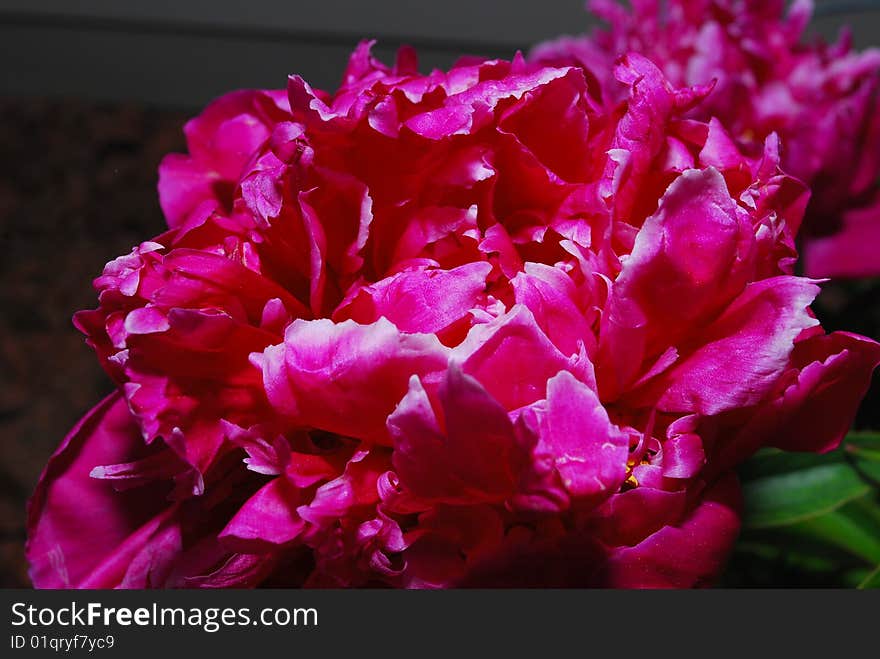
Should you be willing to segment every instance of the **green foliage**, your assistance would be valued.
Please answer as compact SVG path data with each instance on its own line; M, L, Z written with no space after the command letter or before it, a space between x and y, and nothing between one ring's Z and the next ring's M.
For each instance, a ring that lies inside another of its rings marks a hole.
M811 586L880 588L880 433L851 433L838 450L824 455L786 453L775 450L763 450L741 469L744 503L743 532L721 586Z

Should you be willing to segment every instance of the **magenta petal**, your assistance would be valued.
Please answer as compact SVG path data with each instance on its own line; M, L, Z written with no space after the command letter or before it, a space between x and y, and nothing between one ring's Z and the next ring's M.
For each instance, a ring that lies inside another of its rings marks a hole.
M190 155L170 154L162 162L159 169L159 193L160 203L169 226L173 228L182 225L188 217L204 203L210 209L231 210L234 192L245 165L256 151L268 138L270 133L268 113L278 100L272 93L253 90L242 90L224 95L207 106L200 116L188 121L184 129Z
M314 525L333 528L338 518L345 515L349 510L374 505L379 501L379 479L388 468L388 460L381 449L369 453L363 450L355 453L347 463L342 475L320 486L315 492L314 497L310 503L299 507L297 511L303 519Z
M453 351L462 359L462 367L464 372L475 377L502 406L509 410L525 406L544 397L547 380L570 365L569 360L557 349L540 328L534 316L526 306L517 304L505 315L485 325L474 327L465 342ZM530 355L526 361L523 355Z
M617 216L624 219L629 216L637 199L638 189L653 160L665 144L665 126L673 106L673 95L670 87L663 75L654 63L635 52L630 52L620 59L614 69L616 79L630 86L630 96L624 116L619 121L612 145L613 155L606 168L604 196L610 197Z
M793 359L801 362L812 360L800 370L796 383L784 391L777 404L770 404L779 426L769 439L771 444L785 450L823 452L835 448L849 430L860 402L870 386L872 373L880 362L880 344L864 337L844 332L836 332L826 336L814 336L796 345Z
M306 526L296 511L301 499L298 489L290 484L284 477L273 479L246 501L218 537L229 547L248 553L258 553L274 546L282 545L295 539Z
M592 505L616 492L625 479L629 445L629 438L609 421L607 413L595 392L577 380L568 371L562 371L547 383L547 410L543 417L541 440L537 450L538 455L546 453L552 459L565 487L572 497L588 500Z
M568 275L555 268L543 264L527 263L524 272L517 273L512 280L517 303L523 304L530 309L539 325L562 353L568 356L578 353L580 344L591 350L594 346L595 338L583 312L576 305L577 294L574 283Z
M613 286L602 321L599 376L609 393L603 397L613 397L615 388L626 385L639 365L632 357L639 352L632 347L643 343L646 351L653 354L676 343L699 322L728 303L745 285L745 265L753 239L751 225L740 217L722 176L714 169L686 171L669 186L656 213L647 219L637 235L634 246Z
M496 106L508 99L519 99L526 93L565 76L566 69L536 69L524 75L512 75L503 80L485 80L446 98L441 107L414 116L408 119L404 125L417 134L436 141L456 135L467 134L479 129L491 118Z
M37 588L114 587L124 578L130 563L173 511L173 506L166 499L169 487L163 483L117 492L110 481L90 477L90 473L98 466L130 462L154 452L147 448L124 400L119 393L114 393L88 413L69 434L52 457L42 476L28 507L28 537L26 553L31 566L30 577Z
M687 588L711 585L724 566L739 532L740 524L739 514L740 504L739 486L733 474L725 477L707 491L698 506L679 524L662 528L635 546L618 549L609 559L606 571L607 584L617 588Z
M159 168L159 180L158 187L160 204L169 226L174 227L181 225L192 212L204 202L210 202L209 207L214 208L213 188L216 178L204 172L204 166L181 154L169 154L162 161Z
M597 528L599 536L603 542L610 546L634 545L668 525L675 524L682 516L685 511L686 491L670 492L649 487L641 486L612 496L597 511Z
M872 373L880 361L880 344L864 337L842 332L836 332L829 335L815 335L798 342L793 352L791 363L778 391L760 407L749 421L728 444L722 455L718 457L719 466L733 465L747 458L762 445L773 445L785 450L825 452L837 447L849 429L860 402L871 382Z
M662 453L662 462L663 476L668 478L685 479L695 476L705 464L706 459L702 441L699 435L692 433L685 433L668 438L663 444Z
M260 101L264 98L270 104L278 103L275 93L256 90L239 90L224 95L211 102L198 117L187 122L184 130L190 152L195 159L208 163L215 167L219 176L226 180L234 180L254 152L270 135Z
M677 366L660 378L664 390L657 404L659 409L672 412L695 412L710 415L726 410L753 405L761 401L784 371L796 339L802 331L817 326L818 322L808 311L808 306L819 290L816 284L806 279L782 276L750 284L719 318L705 329L700 340L705 342L680 360Z
M408 270L363 288L352 302L333 317L350 318L362 323L371 323L383 317L389 320L402 332L419 333L436 333L463 319L484 295L487 277L492 268L488 262L477 262L449 270Z
M406 392L410 376L429 374L446 368L447 351L433 334L403 334L386 319L382 318L370 325L360 325L352 321L336 324L326 319L311 321L297 320L287 328L284 343L267 348L260 358L266 390L270 401L279 412L301 424L355 438L388 441L385 420Z
M514 493L521 473L528 461L531 447L516 434L506 412L475 379L462 373L457 365L452 364L439 394L443 415L441 425L418 378L412 377L409 391L387 422L394 441L393 463L402 484L420 498L448 503L474 504L485 502L502 502Z
M703 166L712 167L722 171L748 165L736 145L720 121L713 117L709 120L708 133L705 145L699 155L700 162Z
M806 244L804 254L807 274L812 277L858 277L877 276L880 272L880 261L877 250L880 243L880 199L871 206L847 212L843 217L843 228L833 235L815 238Z

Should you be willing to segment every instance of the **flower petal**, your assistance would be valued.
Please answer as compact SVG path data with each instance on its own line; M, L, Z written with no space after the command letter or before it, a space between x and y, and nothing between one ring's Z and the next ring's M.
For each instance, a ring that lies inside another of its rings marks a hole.
M403 334L388 320L381 318L371 325L360 325L350 320L337 324L329 320L295 321L286 330L284 343L267 348L259 358L268 397L274 408L298 424L368 441L389 442L385 421L405 393L411 376L429 374L446 369L448 352L432 334Z

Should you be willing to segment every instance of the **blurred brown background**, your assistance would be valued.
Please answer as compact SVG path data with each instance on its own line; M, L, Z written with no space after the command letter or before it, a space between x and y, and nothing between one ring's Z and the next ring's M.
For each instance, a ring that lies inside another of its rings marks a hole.
M91 283L107 261L163 230L163 222L156 195L157 165L163 154L184 149L181 124L214 96L238 87L284 87L287 73L299 72L318 87L335 86L351 49L362 36L379 37L378 55L388 61L399 43L411 43L420 50L423 70L452 63L460 53L509 56L518 48L559 33L583 31L589 26L579 0L557 0L551 5L524 0L448 0L444 3L415 3L399 0L365 3L358 0L330 0L320 3L291 0L253 0L246 6L226 1L183 0L125 4L108 0L0 0L0 291L0 588L29 586L23 554L25 504L49 455L78 418L110 391L110 384L69 319L74 311L96 305ZM854 292L844 287L828 299L833 316L828 323L877 335L878 286ZM820 11L837 5L848 13L825 12L815 23L815 30L833 35L841 22L853 22L857 44L877 42L878 2L819 2ZM861 417L877 416L878 404L866 404Z
M90 283L110 257L130 251L131 246L161 231L163 223L155 192L157 164L164 153L184 148L180 130L184 116L180 112L152 110L124 104L99 104L69 100L6 99L0 100L0 141L4 152L0 166L0 240L3 246L0 267L0 371L3 380L0 389L0 586L28 586L23 554L24 530L24 505L51 451L80 416L110 391L110 383L69 319L75 310L97 306Z

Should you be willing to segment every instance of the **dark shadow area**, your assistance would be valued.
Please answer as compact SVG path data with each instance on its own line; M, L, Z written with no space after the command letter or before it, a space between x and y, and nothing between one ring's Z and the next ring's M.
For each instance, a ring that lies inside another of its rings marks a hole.
M83 338L71 323L72 312L98 304L91 283L107 261L129 251L132 246L162 231L164 224L156 194L157 166L163 154L185 149L181 128L186 115L176 112L149 110L131 105L96 105L73 100L0 99L0 143L4 144L0 168L0 330L0 554L0 587L29 586L23 552L25 504L50 454L79 417L111 391L111 385Z

